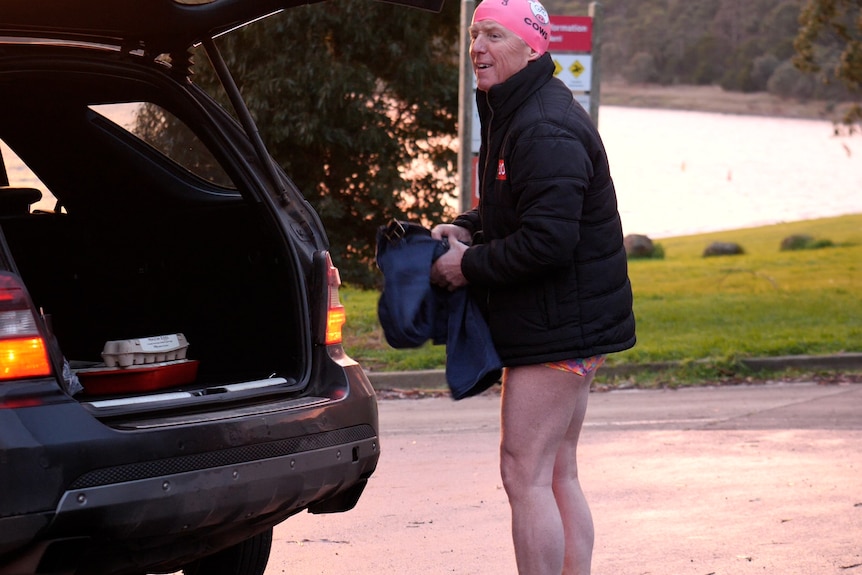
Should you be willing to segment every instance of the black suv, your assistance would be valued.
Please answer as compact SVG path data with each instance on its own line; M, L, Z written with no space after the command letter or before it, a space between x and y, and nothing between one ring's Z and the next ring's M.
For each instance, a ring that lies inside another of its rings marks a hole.
M379 458L376 397L360 366L344 354L340 341L344 314L338 298L339 274L330 261L328 240L315 212L267 153L213 39L239 25L302 2L291 0L3 0L0 10L0 426L0 573L6 575L187 573L249 575L264 573L274 525L303 510L318 513L347 511L355 505ZM228 113L192 81L191 47L202 44L234 109ZM437 11L434 0L404 0L403 4Z

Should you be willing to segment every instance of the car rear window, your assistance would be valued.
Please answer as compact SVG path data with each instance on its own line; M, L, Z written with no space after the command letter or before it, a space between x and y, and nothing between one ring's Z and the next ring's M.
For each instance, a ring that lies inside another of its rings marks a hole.
M131 102L118 104L91 105L90 109L106 118L127 131L194 175L221 187L234 188L234 185L212 154L190 128L170 112L154 103L146 102Z

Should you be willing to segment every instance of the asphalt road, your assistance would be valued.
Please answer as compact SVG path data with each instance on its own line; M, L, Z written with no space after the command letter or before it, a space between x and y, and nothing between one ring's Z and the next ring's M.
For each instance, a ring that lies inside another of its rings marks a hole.
M817 575L862 573L862 384L826 385L795 383L669 391L617 391L592 394L579 456L582 481L593 511L597 537L592 575L743 575L748 574ZM498 473L499 396L485 395L456 402L446 398L380 401L382 455L379 467L357 507L348 513L322 516L302 514L278 525L267 575L334 575L425 574L506 575L515 573L507 504Z

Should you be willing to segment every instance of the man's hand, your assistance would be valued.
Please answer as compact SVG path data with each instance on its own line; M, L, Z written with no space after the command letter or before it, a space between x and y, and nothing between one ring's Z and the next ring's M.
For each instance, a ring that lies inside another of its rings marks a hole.
M452 224L441 224L432 228L431 233L432 238L439 240L445 238L449 239L450 244L456 243L453 239L469 246L472 240L470 232L465 228Z
M453 291L458 288L464 286L468 283L461 270L461 261L468 246L449 235L449 249L435 261L431 269L430 280L436 285L447 288L448 290Z

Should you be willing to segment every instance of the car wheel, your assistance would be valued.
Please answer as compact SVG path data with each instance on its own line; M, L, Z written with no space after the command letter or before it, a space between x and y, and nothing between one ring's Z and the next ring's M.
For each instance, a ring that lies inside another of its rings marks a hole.
M263 575L267 564L272 543L273 530L271 528L238 544L194 562L183 569L184 575Z

